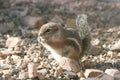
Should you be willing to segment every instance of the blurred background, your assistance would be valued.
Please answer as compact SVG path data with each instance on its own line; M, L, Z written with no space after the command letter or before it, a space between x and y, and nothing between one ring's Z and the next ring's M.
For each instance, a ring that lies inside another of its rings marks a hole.
M116 27L120 25L120 0L0 0L0 23L4 22L5 23L11 22L15 25L20 26L18 25L22 25L33 26L31 22L31 25L30 25L29 21L26 20L26 17L31 19L31 16L36 17L41 17L45 19L42 19L42 22L38 22L38 25L36 26L40 26L43 24L47 21L47 22L53 20L51 19L56 19L58 22L69 25L70 23L71 25L75 24L70 22L74 22L73 18L74 19L75 19L77 14L83 13L88 15L88 20L91 27L96 28L100 28L98 27L105 28L112 27ZM34 19L36 20L35 17Z

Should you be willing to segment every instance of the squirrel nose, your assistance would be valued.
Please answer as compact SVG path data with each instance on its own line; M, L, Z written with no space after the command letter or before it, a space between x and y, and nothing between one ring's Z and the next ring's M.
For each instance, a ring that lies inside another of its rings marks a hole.
M38 43L39 42L41 42L41 40L39 36L37 38Z
M38 38L38 42L44 42L45 40L43 35L44 34L40 32L38 35L38 36L37 40Z
M44 42L46 40L42 37L40 36L39 35L37 39L39 43L40 42Z

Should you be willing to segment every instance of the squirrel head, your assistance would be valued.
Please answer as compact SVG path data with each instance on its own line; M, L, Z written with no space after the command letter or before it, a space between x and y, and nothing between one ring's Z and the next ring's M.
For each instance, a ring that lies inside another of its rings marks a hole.
M45 24L42 26L41 27L39 31L38 37L38 41L40 42L44 42L43 43L47 41L55 41L60 40L62 27L60 26L61 25L56 23L50 22L46 24Z

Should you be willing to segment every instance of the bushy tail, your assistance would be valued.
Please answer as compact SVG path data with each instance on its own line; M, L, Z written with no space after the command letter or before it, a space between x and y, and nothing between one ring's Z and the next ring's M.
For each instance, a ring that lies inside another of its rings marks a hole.
M91 29L88 23L87 19L87 15L83 14L79 14L76 19L76 23L78 30L79 35L82 41L83 47L83 52L87 52L91 45Z

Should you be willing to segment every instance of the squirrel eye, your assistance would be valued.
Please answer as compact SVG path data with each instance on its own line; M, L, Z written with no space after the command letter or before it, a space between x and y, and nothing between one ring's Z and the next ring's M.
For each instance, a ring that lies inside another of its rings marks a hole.
M48 28L45 32L49 33L51 30L49 29Z

